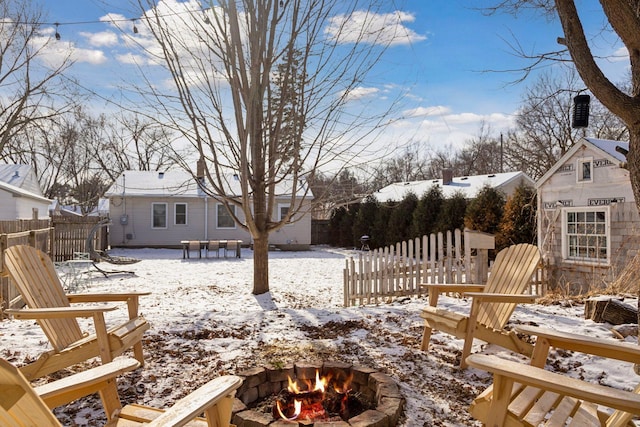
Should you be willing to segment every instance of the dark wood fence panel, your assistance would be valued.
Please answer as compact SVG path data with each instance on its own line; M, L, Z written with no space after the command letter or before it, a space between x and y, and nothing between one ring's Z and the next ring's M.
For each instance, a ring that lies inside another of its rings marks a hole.
M87 245L87 239L92 231L103 218L97 217L75 217L57 216L47 220L28 220L0 221L0 254L3 254L5 249L11 246L22 244L33 246L48 254L54 262L62 262L72 259L75 252L89 252ZM8 278L1 274L4 270L3 261L3 256L0 256L0 319L2 309L12 305L13 301L19 300L19 294ZM94 249L101 251L107 250L107 227L99 227L96 231L93 241Z
M54 236L52 244L52 259L56 262L60 262L72 259L75 252L89 252L87 245L87 239L91 231L98 223L103 218L97 217L70 217L60 216L58 217L53 217L51 221L54 232ZM107 248L106 227L100 227L94 238L93 245L96 250L104 250Z
M18 233L19 232L34 230L38 230L50 227L50 220L48 219L44 220L0 220L0 234Z
M11 233L0 234L0 254L3 254L5 249L9 247L22 244L32 246L48 253L50 252L50 243L52 239L53 229L49 227L40 229L28 231L23 231ZM20 295L15 287L10 282L9 278L0 274L0 313L4 308L13 306L11 305L20 299ZM4 270L4 257L0 255L0 273ZM0 314L0 319L3 317Z

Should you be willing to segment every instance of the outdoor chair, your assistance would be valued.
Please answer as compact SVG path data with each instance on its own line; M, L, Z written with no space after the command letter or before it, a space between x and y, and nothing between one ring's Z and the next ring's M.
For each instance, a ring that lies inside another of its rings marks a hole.
M239 244L239 240L229 240L226 242L225 251L225 257L227 257L228 252L231 252L233 257L238 257Z
M0 359L0 425L5 427L40 426L61 426L51 409L97 392L102 400L103 408L108 421L106 425L110 427L155 426L214 426L225 427L230 426L235 391L243 383L240 377L229 375L215 378L185 397L176 402L174 406L165 411L150 407L133 404L122 407L118 394L116 379L118 375L136 369L140 363L134 359L122 357L106 364L33 388L20 371L4 359ZM195 418L204 413L205 418Z
M219 257L220 241L216 240L209 240L207 244L206 253L206 257L208 258L209 257L209 253L215 253L216 257L220 258Z
M458 284L422 284L429 291L429 306L422 310L421 316L425 321L421 349L427 352L431 335L433 329L437 329L460 338L464 339L460 368L466 368L466 358L470 353L474 338L498 345L522 354L531 355L532 345L522 340L512 331L506 331L505 327L518 303L534 303L537 297L526 292L540 261L540 252L536 246L529 244L518 244L506 248L499 252L496 258L486 285ZM441 293L460 293L466 297L472 298L471 308L468 315L437 307L438 298Z
M575 334L559 332L550 329L523 325L515 327L519 332L537 337L530 365L509 360L494 355L476 354L470 355L467 359L469 366L493 373L494 382L474 400L469 409L474 418L489 426L604 426L611 427L634 426L630 419L640 414L640 385L633 391L627 391L544 370L550 347L593 355L598 357L635 363L640 360L640 346ZM606 413L602 408L610 408Z
M94 357L100 356L103 363L111 361L115 357L132 348L136 359L143 365L144 361L141 341L144 332L149 329L149 325L143 317L138 315L138 301L140 296L149 295L149 292L66 294L51 259L41 251L27 245L17 245L6 249L4 253L4 263L6 271L20 293L28 308L20 309L8 309L4 311L17 319L36 320L47 337L53 349L39 356L37 360L20 368L27 379L32 380ZM123 323L107 328L104 314L119 308L115 305L84 305L72 307L70 303L99 303L127 302L128 319ZM93 318L94 333L88 334L83 332L76 318Z
M201 246L200 241L196 241L190 240L192 241L188 241L187 250L187 258L190 258L190 253L193 251L197 251L198 255L200 259L202 254L201 251Z

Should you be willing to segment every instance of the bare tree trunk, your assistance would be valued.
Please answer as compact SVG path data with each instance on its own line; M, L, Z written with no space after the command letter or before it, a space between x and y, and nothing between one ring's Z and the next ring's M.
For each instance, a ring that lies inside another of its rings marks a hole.
M310 196L307 180L319 167L330 164L339 170L368 148L370 139L389 123L389 114L395 109L397 98L388 107L371 109L368 103L352 103L352 94L366 82L365 77L386 49L398 43L409 42L400 19L387 23L398 27L393 33L401 36L389 38L388 25L375 24L389 16L385 10L396 10L385 1L347 2L336 0L309 1L303 0L219 0L205 11L189 2L175 2L170 13L158 10L159 2L152 0L138 0L146 26L156 43L147 53L157 58L156 48L160 49L164 64L173 81L173 91L157 90L153 83L139 92L157 115L158 123L175 130L197 150L203 165L206 184L201 189L222 202L239 227L250 232L254 242L254 295L269 292L268 267L268 235L306 215L311 201L320 204L319 198ZM338 15L341 21L329 35L324 25ZM367 25L355 25L362 12L366 7ZM288 205L285 215L278 204ZM191 166L185 164L195 177Z
M637 207L640 212L640 130L640 123L636 122L633 124L628 126L629 128L630 141L629 146L629 152L627 156L627 169L629 170L630 180ZM640 328L640 282L638 285L638 324ZM636 364L634 367L636 373L640 374L640 365ZM640 346L640 334L638 334L638 343Z
M258 295L269 292L269 275L268 254L269 244L268 242L269 232L262 232L258 235L253 237L254 266L253 283L254 283L253 290L253 295Z

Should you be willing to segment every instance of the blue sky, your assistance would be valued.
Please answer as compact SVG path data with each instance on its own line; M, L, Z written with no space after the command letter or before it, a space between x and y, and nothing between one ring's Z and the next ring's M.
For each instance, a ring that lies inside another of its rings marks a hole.
M478 134L483 121L495 135L507 129L511 124L527 85L533 84L534 76L519 84L510 84L522 76L516 72L499 72L523 68L528 63L515 55L508 43L518 43L528 52L559 50L556 38L562 34L559 22L530 14L516 18L505 14L486 16L472 6L485 5L492 2L477 0L397 0L389 3L408 16L401 22L412 35L412 40L392 46L375 70L375 80L380 86L391 83L406 90L409 96L404 100L396 121L387 138L394 141L415 142L425 151L438 150L451 146L458 148ZM61 35L61 42L68 43L76 49L78 63L74 67L73 73L82 84L106 95L129 75L123 60L126 50L119 35L107 23L95 23L110 12L128 19L136 19L135 9L128 0L48 0L43 3L49 15L48 22L59 22L58 30ZM594 51L603 56L613 56L621 46L615 39L599 34L603 19L598 3L583 1L583 23L588 30L596 34ZM617 83L624 75L628 61L624 57L605 62L603 67ZM125 21L120 23L126 32L133 28L134 22ZM88 21L94 23L76 24Z

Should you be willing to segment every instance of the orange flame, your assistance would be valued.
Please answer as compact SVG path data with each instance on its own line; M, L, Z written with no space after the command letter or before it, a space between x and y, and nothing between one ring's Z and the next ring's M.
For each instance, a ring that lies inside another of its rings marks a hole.
M328 383L328 379L324 377L320 378L318 369L316 371L316 375L315 384L312 385L311 381L307 380L305 381L307 390L301 390L297 383L290 378L292 377L288 377L288 391L296 394L300 394L311 391L319 391L324 393Z
M309 380L303 380L295 381L290 377L288 377L288 390L293 396L292 401L286 402L276 401L276 413L283 419L289 421L293 421L297 419L320 419L327 415L323 404L326 394L327 388L333 379L331 375L321 377L318 370L316 370L315 381ZM340 403L341 407L339 411L344 412L346 403L346 396L350 390L350 384L354 374L351 374L340 386L333 384L335 391L344 396ZM284 412L292 414L288 417Z
M276 405L278 413L282 418L288 421L292 421L296 419L300 414L302 411L302 401L295 399L294 402L294 414L290 417L285 416L283 413L281 408L280 401L276 401Z

